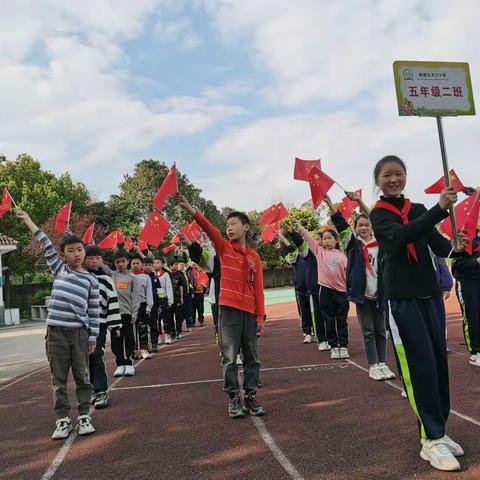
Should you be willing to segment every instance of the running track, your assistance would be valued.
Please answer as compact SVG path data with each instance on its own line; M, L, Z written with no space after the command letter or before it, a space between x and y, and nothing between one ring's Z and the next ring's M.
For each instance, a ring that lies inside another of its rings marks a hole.
M31 480L42 479L91 480L212 479L296 479L480 479L480 371L468 365L461 330L461 320L455 298L448 302L449 320L449 345L454 351L449 356L453 414L449 420L448 433L463 445L467 455L461 459L463 472L447 473L435 471L418 456L420 448L415 420L406 400L400 396L396 381L390 384L371 381L363 370L365 361L358 325L354 315L350 317L351 361L331 361L327 352L318 352L315 345L303 345L294 303L281 303L268 307L269 319L260 343L263 388L257 396L267 408L267 416L262 419L230 420L226 414L226 397L221 390L221 371L211 325L193 332L177 343L162 349L155 359L140 362L137 376L115 381L111 394L111 407L94 413L93 420L97 432L94 436L79 438L74 434L64 443L50 440L54 424L48 371L43 369L0 386L0 479ZM110 353L107 357L108 372L113 373L114 365ZM391 352L389 364L394 367Z

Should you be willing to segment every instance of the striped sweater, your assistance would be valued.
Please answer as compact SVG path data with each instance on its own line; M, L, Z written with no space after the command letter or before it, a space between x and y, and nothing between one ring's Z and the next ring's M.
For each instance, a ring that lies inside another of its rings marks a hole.
M206 218L203 214L197 211L194 217L198 224L207 234L213 243L220 260L221 275L220 284L219 305L235 308L255 315L258 324L264 322L265 310L263 284L263 267L258 253L252 249L224 239L220 233Z
M96 276L99 283L100 305L100 323L105 324L108 330L122 326L122 322L120 314L119 300L112 278L101 267L98 271L88 270Z
M43 231L39 230L33 235L39 241L48 265L55 277L51 294L51 300L48 308L47 325L68 328L79 328L86 327L89 331L89 345L95 345L99 329L100 306L99 301L99 283L94 275L75 271L62 261L55 248Z

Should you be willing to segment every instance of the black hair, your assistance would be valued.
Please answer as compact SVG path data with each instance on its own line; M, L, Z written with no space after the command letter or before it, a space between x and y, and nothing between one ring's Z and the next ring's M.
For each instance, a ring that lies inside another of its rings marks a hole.
M179 263L177 259L174 259L170 261L169 264L170 267L174 265L174 264L178 264Z
M320 234L323 241L323 235L326 233L330 233L333 237L335 240L335 247L336 249L340 249L340 244L339 235L337 231L331 228L324 228L326 229L322 230Z
M373 173L375 184L378 184L378 178L381 170L384 165L388 163L396 163L400 165L406 175L407 173L407 169L405 163L398 156L392 155L387 155L378 161L374 169L374 175Z
M92 256L102 256L102 253L99 247L95 245L87 245L85 248L85 253L87 257Z
M368 215L364 213L360 213L355 217L354 224L354 230L355 228L356 230L358 221L362 218L367 219L369 222L370 220L370 219Z
M118 249L115 253L114 256L114 260L126 258L125 259L129 260L129 256L126 250L122 249Z
M143 264L144 260L144 258L140 255L137 253L138 254L134 254L130 256L130 261L136 260L140 260Z
M145 257L144 259L143 257L143 263L146 264L153 265L153 258L149 257Z
M163 265L164 261L161 257L153 257L155 258L152 260L156 261L160 261Z
M81 239L75 235L71 234L66 234L62 239L60 245L60 252L64 254L65 248L66 246L81 243L83 248L83 243Z
M234 212L229 213L226 219L227 220L228 220L235 217L239 219L243 225L248 224L246 225L250 225L250 221L248 216L245 213L237 211L232 211Z

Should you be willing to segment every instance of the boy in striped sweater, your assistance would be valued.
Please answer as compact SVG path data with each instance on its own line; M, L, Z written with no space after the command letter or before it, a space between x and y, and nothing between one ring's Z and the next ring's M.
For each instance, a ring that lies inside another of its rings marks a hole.
M108 392L108 383L104 360L104 352L107 334L109 330L111 338L116 337L120 337L120 329L122 326L122 322L120 314L118 298L113 281L102 267L102 255L100 249L95 245L89 245L85 247L85 258L84 265L88 271L96 276L99 283L100 303L100 325L96 343L96 351L89 356L90 378L94 391L92 402L96 409L107 408L109 399ZM120 343L113 340L111 343L112 352L117 356L121 352L115 352L115 347Z
M248 217L240 212L231 212L227 218L227 240L223 238L220 232L207 220L203 214L195 210L181 194L177 193L175 200L177 204L190 213L211 240L219 257L221 268L219 303L219 342L221 350L224 373L224 389L229 395L228 413L231 418L243 418L249 413L256 416L265 415L265 409L255 401L260 371L260 362L257 350L257 334L261 333L265 319L265 311L263 285L263 267L258 253L246 246L246 239L250 226ZM244 387L245 393L243 408L241 403L237 359L241 349L243 355L244 377Z
M88 355L94 352L99 328L99 284L95 276L87 272L82 266L85 256L84 246L79 238L70 234L65 236L61 243L59 255L49 239L35 224L26 212L17 209L16 216L22 220L40 243L48 265L55 277L52 289L51 300L48 310L46 344L46 352L49 361L54 392L54 408L57 418L53 439L65 439L73 429L72 422L69 416L70 408L67 389L68 375L71 366L76 386L76 392L78 408L78 426L80 435L90 434L95 431L90 418L90 403L93 391L88 372Z

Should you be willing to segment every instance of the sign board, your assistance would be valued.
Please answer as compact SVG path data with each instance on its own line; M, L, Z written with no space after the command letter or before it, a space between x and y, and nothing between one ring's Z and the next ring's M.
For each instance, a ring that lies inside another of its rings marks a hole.
M393 65L399 116L425 116L436 117L466 115L475 115L475 110L471 80L468 63L444 62L402 61L396 61Z

